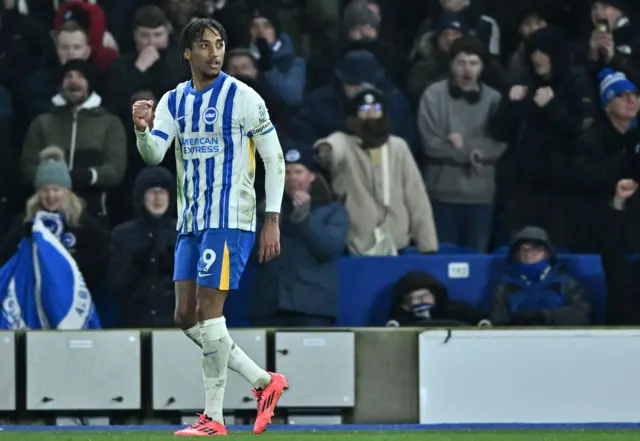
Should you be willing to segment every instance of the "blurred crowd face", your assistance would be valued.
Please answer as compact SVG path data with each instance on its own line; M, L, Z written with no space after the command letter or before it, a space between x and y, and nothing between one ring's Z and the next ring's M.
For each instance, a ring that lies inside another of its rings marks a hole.
M440 0L442 9L448 12L455 13L460 11L468 6L471 0Z
M426 304L435 304L436 302L435 297L430 290L425 288L413 291L404 297L402 304L402 308L407 311L410 311L413 307Z
M309 192L310 187L315 178L315 174L310 171L303 164L289 164L286 166L285 185L285 189L288 195L292 196L298 192Z
M67 31L63 31L57 36L56 45L57 52L61 65L64 65L68 60L78 59L87 60L91 54L91 49L88 43L86 34L81 31L77 31L71 32Z
M173 23L178 27L184 27L191 19L198 7L198 2L195 0L168 0L167 5L168 14L171 18Z
M474 54L459 53L453 60L451 64L452 77L456 85L462 90L467 91L476 90L478 87L478 80L482 72L483 67L483 63L479 56Z
M604 3L596 1L592 4L591 11L591 19L594 25L596 25L598 21L606 20L609 24L609 29L614 29L619 19L623 16L622 12L618 9Z
M243 77L247 78L256 79L258 74L258 72L255 63L252 58L247 55L236 55L232 57L226 59L226 72L230 75L234 77Z
M383 109L381 103L373 103L371 104L365 104L360 106L358 110L357 117L361 120L377 120L382 118L383 113Z
M255 17L251 22L250 28L250 32L251 36L254 41L261 38L265 39L267 43L271 45L275 43L276 37L276 33L275 29L269 20L265 18L261 17Z
M169 193L166 189L159 187L154 187L146 191L144 195L144 204L145 208L152 216L156 217L160 217L165 214L169 207L169 203L170 197Z
M373 40L377 39L378 35L378 31L375 27L368 25L363 26L358 26L350 29L348 33L348 38L352 41L369 40Z
M606 112L612 117L622 120L630 121L634 120L637 116L640 108L640 104L638 94L630 91L628 91L618 96L609 103L606 108Z
M549 77L552 73L552 68L551 61L548 55L538 50L536 50L531 54L531 58L535 73L541 77Z
M359 85L354 85L346 83L343 83L342 85L345 96L349 99L350 99L354 98L359 91L361 86Z
M75 105L79 105L85 102L88 97L88 82L82 73L72 70L65 75L62 82L62 96L68 104Z
M543 28L547 26L546 21L537 16L533 15L527 17L523 20L518 28L518 32L523 40L527 38L531 35L538 30Z
M462 37L462 33L455 29L446 29L442 31L438 37L438 45L441 50L445 53L449 53L450 48L453 42L457 40Z
M46 210L52 212L59 212L62 208L64 199L67 195L67 191L69 191L64 188L56 185L46 185L41 188L38 192L39 201L41 206Z
M527 242L522 244L519 248L517 252L517 259L523 263L528 264L534 264L548 258L548 252L545 246L541 244L531 242Z
M139 27L134 30L134 40L138 54L147 47L152 46L159 50L166 49L169 43L169 32L167 26L162 26L155 28Z

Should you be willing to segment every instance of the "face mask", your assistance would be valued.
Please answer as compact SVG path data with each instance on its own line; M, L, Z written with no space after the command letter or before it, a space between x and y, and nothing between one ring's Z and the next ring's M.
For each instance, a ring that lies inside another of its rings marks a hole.
M362 120L353 116L348 117L347 122L347 126L350 131L362 140L364 149L379 147L386 143L389 137L388 119L384 114L379 120Z
M535 263L518 263L516 266L516 271L522 275L530 279L536 280L540 279L544 271L548 268L550 263L548 259L544 259L540 261Z
M434 304L430 303L420 303L422 304L413 305L410 312L413 319L418 320L423 320L431 318L430 310L433 308Z

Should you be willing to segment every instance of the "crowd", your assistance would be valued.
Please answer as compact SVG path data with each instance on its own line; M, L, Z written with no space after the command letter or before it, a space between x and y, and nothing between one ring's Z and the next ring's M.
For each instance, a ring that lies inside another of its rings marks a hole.
M281 225L282 256L258 268L252 311L257 326L329 325L335 320L336 261L342 256L396 256L409 253L434 254L445 244L483 254L509 244L509 267L495 291L492 311L488 315L448 298L446 287L426 271L409 273L395 286L389 323L400 325L434 319L500 325L589 325L590 308L582 286L556 262L557 251L602 254L608 285L608 324L640 324L635 265L624 256L640 251L640 199L635 192L640 173L639 91L640 75L640 7L628 0L345 0L339 9L321 0L2 0L0 7L0 221L6 236L0 249L0 266L14 255L38 211L59 212L74 239L63 243L77 263L108 327L160 327L173 325L174 296L172 282L175 240L175 160L170 153L159 167L146 167L136 149L130 105L139 98L157 101L165 92L191 77L175 43L182 27L194 17L213 17L224 25L229 35L224 70L254 88L264 98L279 135L288 167ZM264 198L264 178L258 157L255 189L258 202Z

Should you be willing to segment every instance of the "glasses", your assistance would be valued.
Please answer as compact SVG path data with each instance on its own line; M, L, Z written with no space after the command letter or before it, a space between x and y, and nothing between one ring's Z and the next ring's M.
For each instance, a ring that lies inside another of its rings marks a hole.
M367 104L359 106L359 110L362 111L374 110L378 111L382 110L382 108L381 104Z

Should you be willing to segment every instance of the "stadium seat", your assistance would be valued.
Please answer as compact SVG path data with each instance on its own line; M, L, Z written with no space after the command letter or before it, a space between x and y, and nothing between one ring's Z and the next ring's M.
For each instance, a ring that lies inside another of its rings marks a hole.
M0 332L0 358L2 365L2 369L0 369L0 411L12 411L16 409L16 370L15 347L15 334L9 330L5 332Z

